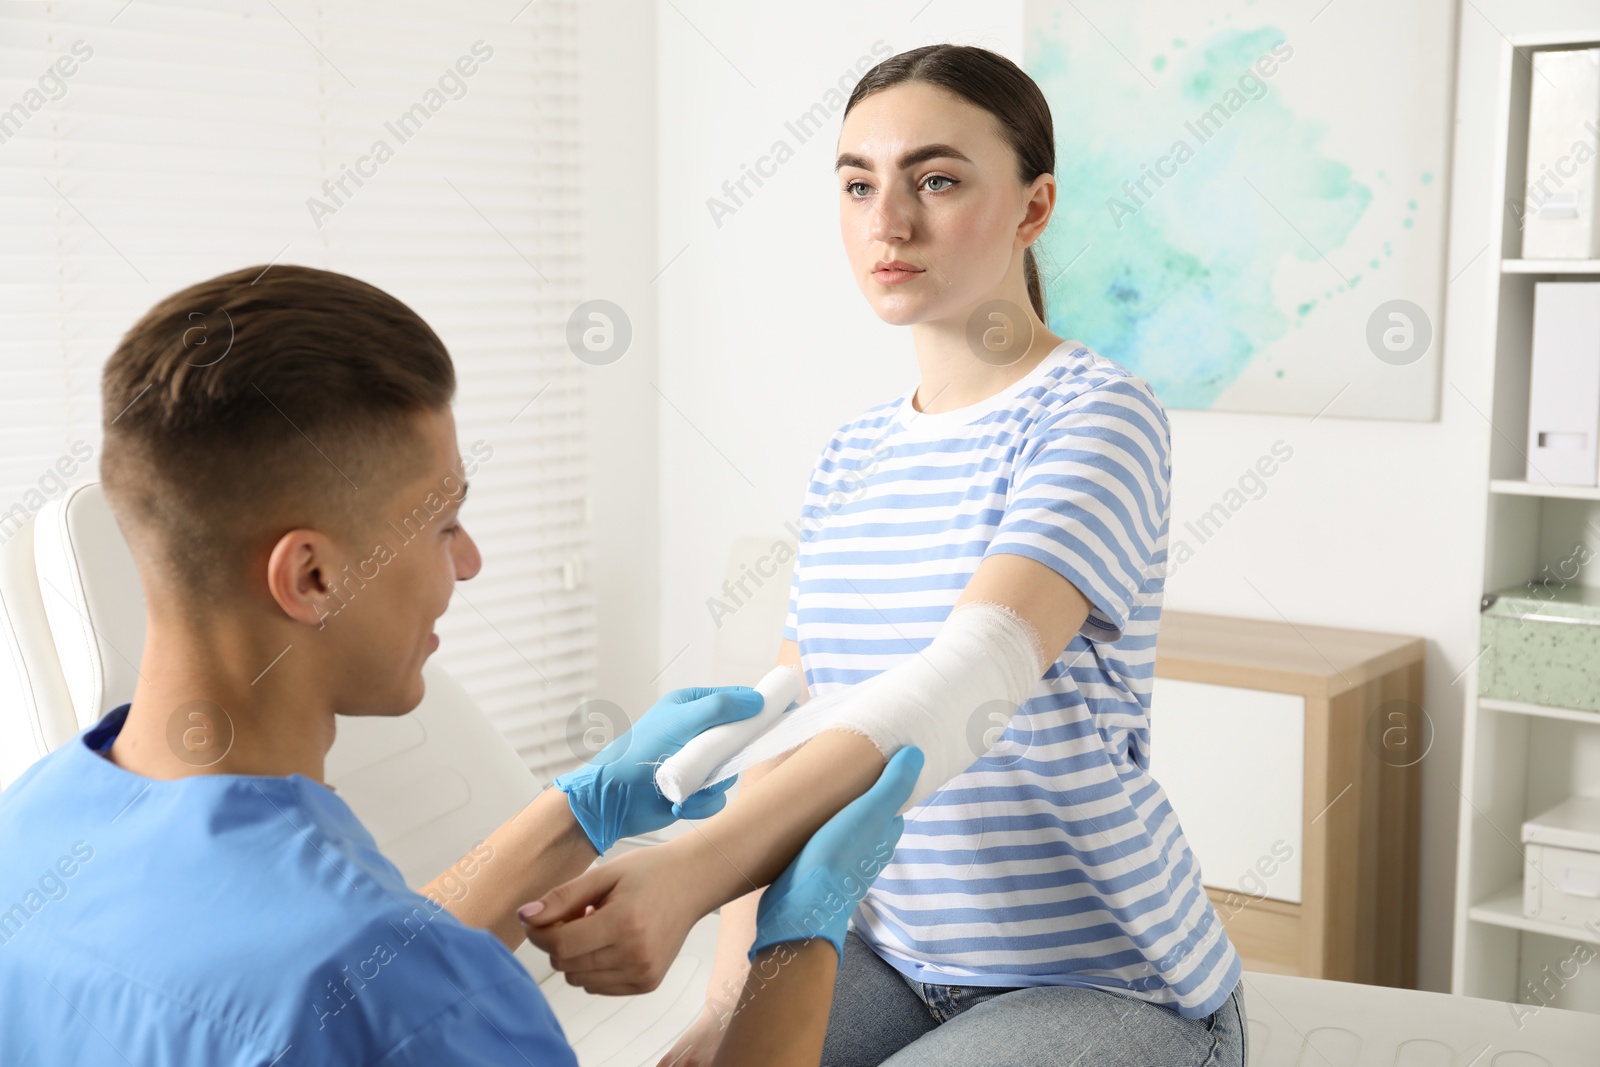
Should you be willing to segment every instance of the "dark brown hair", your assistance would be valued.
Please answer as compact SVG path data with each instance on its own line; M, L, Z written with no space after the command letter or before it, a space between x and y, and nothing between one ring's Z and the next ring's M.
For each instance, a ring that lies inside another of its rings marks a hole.
M845 117L860 100L893 86L917 81L944 88L994 116L1004 139L1012 146L1018 158L1018 179L1026 185L1041 174L1055 172L1055 142L1053 121L1047 101L1034 80L1003 55L979 47L950 44L932 44L893 55L868 71L855 87L842 113ZM1046 304L1032 245L1024 254L1024 271L1030 302L1041 321L1045 321Z
M237 583L250 556L296 525L317 528L361 548L358 538L426 459L426 444L410 414L447 407L455 391L454 368L445 346L420 316L391 295L353 277L303 266L255 266L214 277L165 298L130 328L104 366L101 475L107 499L136 554L161 566L186 590L215 594Z

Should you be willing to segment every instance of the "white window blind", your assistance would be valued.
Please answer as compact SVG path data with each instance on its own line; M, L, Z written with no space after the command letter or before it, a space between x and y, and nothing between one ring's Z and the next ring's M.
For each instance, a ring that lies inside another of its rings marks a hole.
M33 510L64 483L98 477L100 369L122 332L156 300L195 281L252 264L299 263L349 273L389 291L420 312L450 347L459 374L456 420L464 458L492 450L474 473L464 520L484 552L483 571L459 590L440 626L440 661L467 688L540 776L574 764L565 722L595 686L593 597L583 581L587 551L583 366L565 346L565 324L579 286L576 3L557 0L441 3L386 0L95 0L81 3L0 3L0 492L0 508Z

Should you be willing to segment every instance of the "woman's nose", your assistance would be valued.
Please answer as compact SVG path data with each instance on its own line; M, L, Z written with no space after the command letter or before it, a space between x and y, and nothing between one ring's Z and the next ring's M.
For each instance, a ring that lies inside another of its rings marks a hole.
M868 228L868 237L875 242L904 241L909 240L910 206L905 195L891 188L879 193L875 200L869 213Z

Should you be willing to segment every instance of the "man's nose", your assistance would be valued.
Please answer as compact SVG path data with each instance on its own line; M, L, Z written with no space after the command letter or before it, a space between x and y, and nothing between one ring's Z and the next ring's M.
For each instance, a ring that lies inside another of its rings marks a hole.
M455 539L454 549L455 575L457 580L469 580L481 570L482 562L481 555L475 542L463 525Z

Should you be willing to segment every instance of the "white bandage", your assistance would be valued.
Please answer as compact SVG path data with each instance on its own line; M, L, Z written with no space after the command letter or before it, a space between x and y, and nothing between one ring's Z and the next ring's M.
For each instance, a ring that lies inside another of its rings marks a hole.
M1036 688L1049 658L1031 624L1006 606L972 601L953 610L927 648L867 681L812 700L783 716L782 721L709 773L705 784L712 784L790 750L825 730L846 730L867 736L886 757L908 744L922 749L926 760L916 786L902 811L920 802L974 764L985 753L971 741L972 725L1008 720Z
M790 666L777 666L752 687L763 696L762 710L751 718L715 726L697 735L656 769L655 781L663 796L676 804L711 782L710 774L718 765L743 749L777 724L781 716L799 697L803 687L798 673Z

